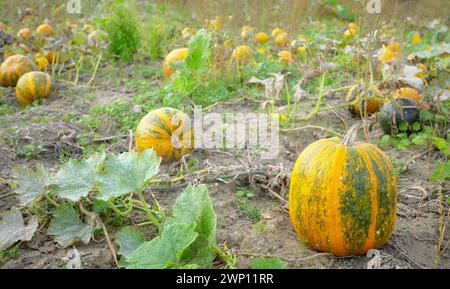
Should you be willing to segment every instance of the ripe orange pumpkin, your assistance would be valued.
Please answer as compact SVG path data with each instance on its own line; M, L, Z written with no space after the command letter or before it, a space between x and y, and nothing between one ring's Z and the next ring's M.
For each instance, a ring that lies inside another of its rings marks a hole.
M164 75L168 78L170 78L176 71L171 65L175 64L187 58L188 54L188 48L180 48L172 51L166 56L164 61L163 64L163 69Z
M193 130L191 127L191 122L189 117L181 111L173 108L161 108L149 112L140 122L136 130L136 149L139 152L152 147L156 154L162 158L163 162L168 162L179 159L183 156L191 152L193 148Z
M375 145L362 142L355 142L358 125L351 128L344 140L337 138L321 139L308 146L300 155L296 162L292 173L289 196L289 206L290 216L293 226L300 237L311 247L319 251L331 252L337 256L362 255L371 249L383 246L392 234L396 220L397 186L396 176L391 162L388 156Z
M288 64L292 62L294 62L294 58L293 54L289 51L287 50L283 50L278 53L279 59Z
M270 39L270 37L267 33L263 32L259 32L255 35L255 39L258 44L263 44L267 43Z
M0 30L6 30L7 28L6 24L5 24L1 22L0 23Z
M362 98L355 100L349 108L351 113L355 116L360 117L364 116L365 114L369 115L369 116L378 112L383 105L384 104L384 100L382 98L378 97L371 96L366 99Z
M276 45L281 47L284 46L288 46L289 44L289 40L287 36L287 33L283 32L283 33L278 34L275 39L275 43Z
M37 34L41 36L51 36L55 35L55 29L49 24L47 20L45 22L39 26L38 27L36 30Z
M19 30L16 36L18 37L16 38L26 39L30 38L31 34L31 30L28 28L24 28L20 30Z
M247 61L251 60L251 51L249 47L245 45L240 45L235 48L232 53L232 59L240 63L249 62Z
M16 97L20 103L25 104L31 104L34 100L39 99L49 98L54 96L57 92L57 86L52 80L49 74L44 72L36 71L32 71L34 72L29 72L23 75L19 80L16 87Z
M0 86L15 86L19 78L26 73L32 71L37 71L38 67L32 59L26 56L22 55L12 55L7 58L0 66Z

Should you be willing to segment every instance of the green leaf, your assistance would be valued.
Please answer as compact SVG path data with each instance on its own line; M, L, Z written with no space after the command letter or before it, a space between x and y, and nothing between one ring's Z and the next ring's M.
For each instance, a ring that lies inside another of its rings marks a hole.
M433 145L437 148L443 153L448 156L450 153L450 146L446 140L442 138L437 137L433 137L432 140Z
M134 269L160 269L167 268L173 264L177 264L180 260L180 258L186 248L190 246L194 242L198 235L190 225L186 224L176 224L165 227L160 236L156 237L152 240L144 243L137 249L126 257L127 268Z
M421 126L420 122L414 122L412 126L412 129L416 132L420 131L422 127Z
M407 149L410 145L411 144L409 140L407 139L401 139L398 143L397 145L399 149Z
M433 173L432 178L431 176L432 181L443 180L449 180L450 178L450 160L448 160L444 163L439 163L436 167L435 171Z
M189 51L188 55L186 59L186 65L188 68L196 70L207 67L207 63L211 53L210 45L211 39L211 35L204 29L200 29L197 33L192 39L189 44Z
M102 170L98 173L97 182L97 186L99 193L98 198L102 200L110 200L122 195L130 193L136 193L142 191L153 176L157 174L161 160L161 158L156 155L153 150L149 149L141 153L131 152L126 152L116 156L114 155L107 158L104 163Z
M95 188L96 175L98 168L105 158L105 154L95 154L85 160L80 161L71 159L57 172L55 181L56 191L60 197L65 198L76 203L82 197L86 197L91 190Z
M50 184L50 177L47 171L42 164L38 164L35 169L35 170L27 168L20 168L15 171L14 176L16 183L17 187L15 191L18 194L21 205L26 206L34 202L36 198L46 193L47 189Z
M213 248L216 242L216 229L217 219L206 185L201 185L197 186L189 185L181 195L177 199L172 212L172 217L166 220L165 226L183 223L191 225L198 234L198 237L192 245L184 251L182 260L192 263L198 264L201 268L210 268L214 259L216 254Z
M94 227L94 223L90 218L87 224L84 224L80 219L78 214L70 204L66 204L61 206L56 209L51 222L48 229L48 235L54 236L56 241L59 245L63 247L67 247L74 243L78 241L82 241L83 243L88 244L91 238Z
M434 114L430 112L425 110L421 110L420 113L420 119L424 121L429 121L434 120Z
M416 145L425 145L426 143L426 136L422 134L420 134L416 136L412 139L412 142Z
M279 258L273 257L275 258L259 257L251 261L250 269L286 269L288 268L288 264L284 261Z
M133 227L128 226L121 229L117 234L115 238L115 242L120 248L118 252L119 255L126 256L130 254L134 251L141 245L145 242L145 237L140 231Z

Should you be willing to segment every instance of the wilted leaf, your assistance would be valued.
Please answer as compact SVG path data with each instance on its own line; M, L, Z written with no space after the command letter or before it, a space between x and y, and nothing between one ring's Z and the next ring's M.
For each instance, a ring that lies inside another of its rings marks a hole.
M124 256L128 255L134 251L141 245L145 242L145 238L143 234L138 230L132 227L127 226L121 229L117 234L115 238L115 242L119 247L118 254Z
M25 226L22 214L18 209L14 207L8 212L4 213L0 215L0 251L7 248L19 240L24 241L29 241L32 237L38 226L38 222L36 217L32 216L27 226Z
M127 268L136 269L161 269L166 268L178 263L185 249L194 242L198 235L189 224L175 224L165 227L160 236L156 237L152 240L144 243L136 250L127 256L126 257Z
M95 154L85 160L69 160L58 172L55 179L56 191L60 197L68 199L76 203L82 197L86 197L91 190L95 187L96 176L99 165L103 162L105 155L103 154Z
M50 183L50 178L47 170L43 166L42 164L38 164L35 169L35 170L27 168L20 168L15 171L14 176L16 180L17 187L15 191L18 195L20 200L20 204L24 206L31 204L38 197L46 193L47 187Z
M80 220L79 216L71 205L67 204L61 206L56 209L51 222L48 229L48 235L55 236L55 241L64 248L78 241L81 241L86 244L89 243L94 227L94 223L90 218L87 224L85 224Z
M424 85L424 81L420 78L415 75L423 71L415 66L405 65L402 70L402 76L399 77L398 80L417 89L417 90L421 90L422 89Z
M286 269L288 268L287 263L279 258L275 258L259 257L251 261L250 269Z
M104 163L102 170L98 173L97 182L97 187L99 191L98 199L109 200L125 194L138 192L142 191L152 177L158 172L161 158L156 155L153 150L149 149L141 153L139 153L133 151L123 153L117 156L114 155L107 158Z

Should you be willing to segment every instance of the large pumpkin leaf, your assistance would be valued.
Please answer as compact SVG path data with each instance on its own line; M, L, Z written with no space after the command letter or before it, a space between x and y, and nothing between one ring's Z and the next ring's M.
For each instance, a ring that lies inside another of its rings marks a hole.
M195 186L189 185L182 194L178 197L174 206L171 218L167 219L165 226L173 224L183 223L191 225L198 234L198 236L194 243L186 249L181 259L196 264L203 268L210 268L215 257L215 252L213 248L216 242L216 226L217 220L211 200L209 197L207 187L204 185Z
M81 241L86 244L90 241L94 227L94 223L90 218L87 224L84 224L80 219L78 214L70 204L66 204L61 206L56 209L51 222L48 229L48 235L55 236L55 240L59 245L63 247L67 247L76 242Z
M47 171L42 164L38 164L35 169L35 170L27 168L20 168L15 171L14 176L16 183L17 187L15 190L18 195L21 205L25 206L30 204L34 202L36 198L46 193L48 186L50 183L50 177Z
M145 242L145 238L143 234L138 230L132 227L128 226L121 229L117 234L115 238L115 242L119 247L118 255L126 256L130 254L134 251Z
M38 222L36 217L32 216L26 227L22 215L22 214L17 208L13 208L8 212L0 215L0 251L7 248L19 240L24 241L29 241L32 237L38 226Z
M116 156L110 156L105 161L102 170L98 173L97 182L97 187L99 191L99 195L98 198L102 200L109 200L125 194L138 192L142 191L152 177L158 172L161 158L156 155L153 150L149 149L141 153L131 152L126 152Z
M126 257L127 268L136 269L160 269L172 267L178 263L183 253L194 241L198 235L190 225L186 224L176 224L165 227L160 236L156 237L152 240L144 243L136 250L127 256Z
M95 154L85 160L69 160L58 172L55 179L56 191L60 196L76 203L82 197L86 197L91 190L95 187L96 176L99 165L103 162L105 155L103 154Z
M210 43L211 41L211 35L206 30L202 29L197 32L197 33L192 39L189 44L189 51L188 55L186 59L186 66L191 69L197 70L202 69L207 67L207 63L211 53Z

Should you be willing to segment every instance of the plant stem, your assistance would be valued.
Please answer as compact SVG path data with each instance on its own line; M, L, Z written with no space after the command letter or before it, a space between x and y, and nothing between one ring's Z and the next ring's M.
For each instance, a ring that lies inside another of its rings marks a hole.
M143 196L142 192L141 190L138 194L140 201L143 206L143 208L148 216L151 220L151 221L158 229L160 228L160 224L153 214L149 208L147 203L146 202L144 197Z
M10 181L3 178L0 178L0 183L2 183L6 184L12 188L15 188L16 186L16 184Z
M236 262L235 258L231 257L224 252L223 251L222 249L217 246L217 244L213 244L213 249L217 254L231 269L235 269L235 262Z
M47 201L55 207L59 207L60 205L47 194L42 195L44 196Z

